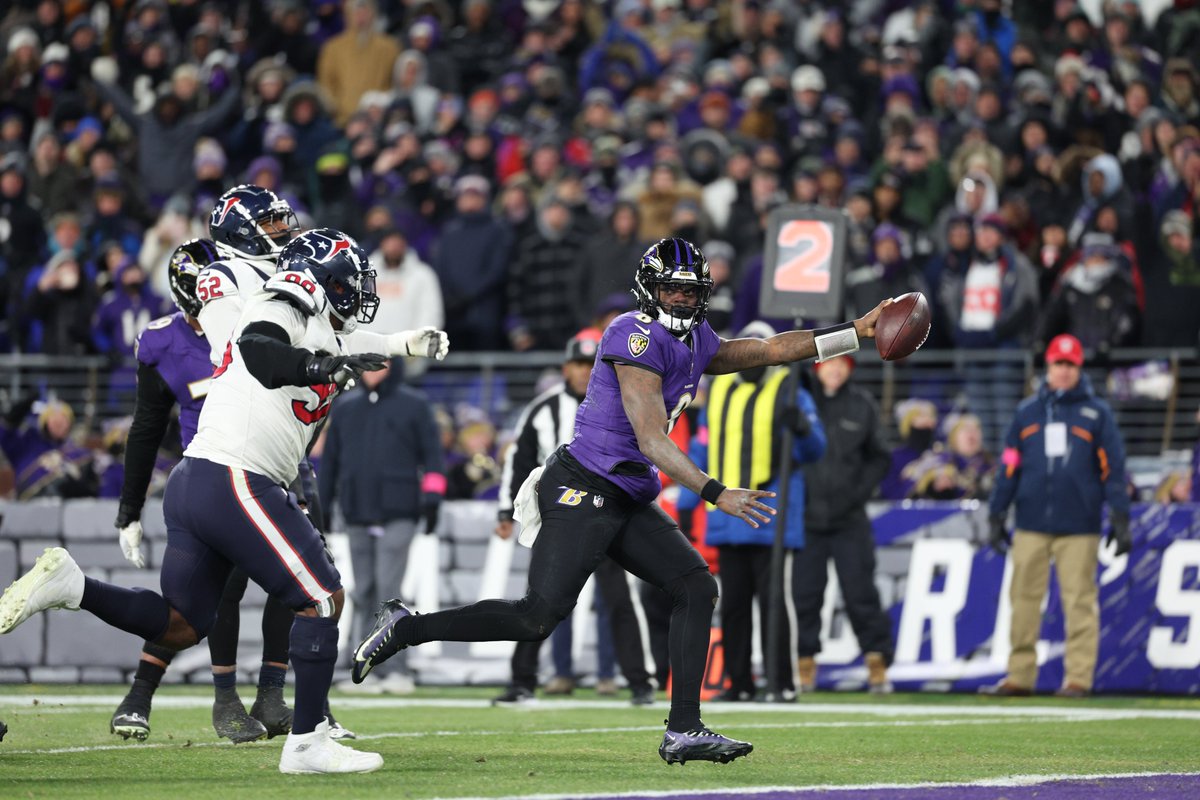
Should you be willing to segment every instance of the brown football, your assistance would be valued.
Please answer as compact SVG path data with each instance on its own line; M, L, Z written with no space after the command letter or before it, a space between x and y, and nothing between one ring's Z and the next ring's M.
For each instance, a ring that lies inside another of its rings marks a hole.
M931 317L929 305L923 293L911 292L900 296L882 310L875 328L875 340L878 352L884 360L897 360L907 357L917 350L926 340L930 331Z

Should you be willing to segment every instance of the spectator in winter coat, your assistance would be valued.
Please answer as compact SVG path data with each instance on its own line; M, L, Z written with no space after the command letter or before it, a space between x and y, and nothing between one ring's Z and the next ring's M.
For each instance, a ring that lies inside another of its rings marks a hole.
M390 88L393 67L401 50L395 39L376 30L376 5L374 0L349 0L345 4L346 30L328 41L321 48L317 66L317 75L320 85L334 101L336 122L341 127L356 109L363 94L368 91L385 91Z
M95 497L98 485L92 466L92 453L69 439L75 415L68 404L57 401L45 402L35 418L28 418L29 412L36 404L36 397L31 396L13 405L0 424L0 448L16 474L17 500L26 500L38 497Z
M1027 259L1006 243L1007 227L1002 217L992 214L976 224L974 257L964 274L945 273L942 277L937 302L939 315L952 330L955 347L965 349L1016 349L1024 346L1032 336L1038 307L1037 276ZM1020 398L1020 371L1014 362L1001 360L987 361L969 360L966 366L968 405L983 421L986 441L997 441L1003 421L1008 419Z
M440 281L445 305L446 330L458 350L472 351L497 349L503 340L504 290L512 247L512 234L508 226L495 220L487 210L490 188L487 180L477 176L465 176L456 183L456 215L449 219L443 229L440 244L432 263Z
M933 450L937 433L938 417L936 405L927 400L912 398L896 404L895 413L901 444L892 449L890 468L880 487L881 498L889 500L902 500L910 497L918 479L918 463Z
M1200 316L1196 313L1200 305L1200 242L1194 235L1194 221L1184 211L1177 209L1166 213L1160 227L1160 250L1147 261L1146 277L1147 305L1153 311L1145 316L1143 343L1148 346L1167 347L1192 347L1196 345L1200 331Z
M873 258L868 264L850 270L845 277L846 305L849 318L854 318L868 311L884 298L895 297L914 291L926 292L927 288L921 275L909 261L905 254L906 243L900 230L892 224L883 223L876 228L872 236L873 248Z
M989 496L992 486L995 459L983 448L982 429L978 417L972 414L952 414L947 417L945 425L946 443L914 464L915 481L911 496L916 498L937 500L980 499Z
M183 101L172 93L160 95L149 112L139 113L132 97L117 85L98 81L94 84L101 96L112 104L123 120L135 130L138 144L138 174L154 208L161 208L167 197L192 185L192 157L197 142L202 136L218 134L236 109L240 96L239 88L235 85L225 89L218 100L205 110L189 112Z
M402 368L396 360L390 368L363 374L361 387L338 398L333 405L318 476L319 494L329 510L337 503L346 522L355 577L355 627L362 636L372 628L374 615L381 602L398 595L408 562L408 552L416 533L433 534L437 531L441 503L446 490L444 456L431 405L423 396L403 385ZM403 654L363 685L346 682L346 689L376 693L409 694L414 686Z
M92 283L83 272L81 263L73 250L60 250L41 270L30 273L29 280L33 284L24 306L24 315L40 324L31 339L31 344L40 352L51 355L83 355L93 351L90 327L95 301Z
M637 205L626 200L617 203L610 217L607 229L592 236L583 243L578 259L576 282L578 297L573 306L585 317L592 313L605 299L618 292L629 293L632 289L632 278L623 271L611 268L614 264L637 263L648 243L638 238L639 214ZM581 325L591 321L585 318L577 320Z
M1120 258L1120 254L1109 236L1090 233L1088 242L1083 248L1081 261L1068 270L1050 298L1039 327L1038 342L1047 342L1060 334L1067 333L1080 340L1084 348L1104 353L1114 348L1133 345L1137 341L1140 330L1140 317L1134 285Z
M578 328L577 310L564 301L577 289L575 272L567 267L578 260L584 240L573 225L570 209L562 199L552 195L539 210L536 234L520 243L511 263L507 284L508 315L506 326L511 346L517 351L536 349L548 350L564 346Z

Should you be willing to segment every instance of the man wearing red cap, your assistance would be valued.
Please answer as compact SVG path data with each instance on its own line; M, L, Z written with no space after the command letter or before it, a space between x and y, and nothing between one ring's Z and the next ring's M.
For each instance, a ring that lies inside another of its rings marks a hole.
M1075 337L1065 333L1052 339L1046 351L1047 378L1036 394L1021 403L1006 436L999 475L990 502L990 545L1000 554L1012 549L1010 653L1006 678L994 685L981 687L980 693L1001 696L1028 696L1035 688L1038 666L1036 650L1050 566L1054 562L1066 621L1065 675L1056 696L1078 698L1091 694L1099 640L1098 588L1096 582L1102 505L1108 502L1112 526L1108 540L1118 556L1130 551L1129 500L1124 487L1124 450L1111 407L1093 394L1089 380L1081 374L1084 357L1082 345ZM1007 511L1016 500L1016 529L1011 541L1006 531Z

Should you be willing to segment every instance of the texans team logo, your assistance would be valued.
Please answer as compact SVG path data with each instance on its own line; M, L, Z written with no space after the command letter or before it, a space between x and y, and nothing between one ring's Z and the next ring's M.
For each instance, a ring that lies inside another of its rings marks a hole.
M343 250L350 250L352 246L351 242L345 238L332 239L327 237L320 237L315 240L316 249L321 252L313 254L323 264L331 259L339 252Z
M240 202L240 198L235 196L227 199L218 214L215 224L219 225L223 223L226 217L232 208Z
M631 333L628 340L629 350L632 356L637 357L641 356L647 349L650 341L648 336L640 333Z

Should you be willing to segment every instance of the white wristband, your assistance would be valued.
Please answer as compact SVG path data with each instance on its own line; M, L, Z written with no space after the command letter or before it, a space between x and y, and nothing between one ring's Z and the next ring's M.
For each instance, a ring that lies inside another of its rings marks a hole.
M853 322L847 322L835 326L814 331L814 340L816 347L819 361L824 361L853 353L859 350L860 344Z

